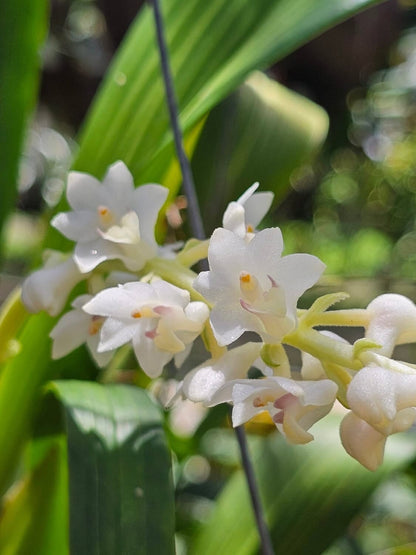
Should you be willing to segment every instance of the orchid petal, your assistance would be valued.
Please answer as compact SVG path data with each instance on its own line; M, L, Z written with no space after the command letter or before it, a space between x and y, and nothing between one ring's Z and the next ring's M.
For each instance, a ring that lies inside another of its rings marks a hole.
M97 199L101 199L102 189L101 183L94 177L86 173L75 171L73 171L68 174L68 178L66 194L69 205L76 211L89 210L95 210L97 203Z
M217 341L221 346L228 345L234 342L247 330L257 331L258 329L263 330L258 321L250 312L242 310L239 304L224 304L220 302L215 305L211 312L210 320L212 325L214 334Z
M87 315L79 310L73 310L63 315L50 333L51 340L53 338L52 355L52 359L57 359L61 358L81 345L85 342L88 336L88 332L90 320L90 316Z
M255 229L269 209L273 199L273 193L267 192L255 193L260 183L256 182L246 191L239 198L236 202L232 202L228 205L223 217L223 227L232 232L241 238L247 240L251 240Z
M100 343L99 341L98 352L104 352L109 350L113 350L131 341L137 332L137 323L131 323L121 322L108 317L101 328Z
M185 397L195 402L203 402L209 407L214 396L221 387L228 382L231 383L237 378L242 377L246 377L248 371L259 355L262 345L261 343L250 342L228 351L218 359L210 359L188 373L185 377L182 386L182 392ZM217 404L225 401L222 400L216 401L211 404Z
M381 465L383 461L385 445L387 437L383 434L376 430L365 421L361 419L352 412L349 412L344 418L341 423L340 430L340 435L342 443L347 453L368 469L374 471Z
M296 303L300 296L308 289L317 282L325 269L325 265L321 260L314 256L307 254L294 254L283 257L279 261L276 276L279 285L283 287L285 292L289 316L296 319Z
M403 425L411 426L416 419L416 410L409 411L408 409L416 406L416 374L404 374L379 367L373 366L364 368L357 373L349 385L347 392L347 399L351 409L354 413L381 433L386 435L405 429Z
M109 191L110 195L115 198L124 199L128 198L134 192L134 184L132 175L126 166L123 161L118 161L109 166L102 183L103 188Z
M412 301L403 295L393 294L385 294L375 298L368 306L367 309L369 316L369 323L366 329L366 337L380 345L380 349L376 352L386 356L390 356L394 349L395 345L416 342L416 306Z
M133 193L131 209L132 209L139 215L140 227L144 240L150 243L155 244L154 236L153 232L159 212L167 198L168 194L168 189L156 184L147 184L137 188Z
M154 342L142 335L135 335L133 338L133 348L137 359L144 372L151 378L158 378L162 372L163 368L172 358L172 353L155 348Z
M100 292L83 306L83 310L90 314L116 318L124 320L131 320L133 313L140 304L140 302L135 301L131 293L122 286L109 288Z
M246 215L245 219L247 224L251 225L252 227L256 228L268 211L273 201L274 194L270 192L260 192L255 194L248 198L244 204Z
M22 301L26 307L31 312L37 312L43 310L47 311L51 316L55 316L60 313L65 304L69 294L75 285L87 277L80 273L72 258L69 258L51 267L46 266L34 272L23 282L22 289Z
M74 241L92 241L98 237L97 229L98 223L98 216L96 226L91 225L91 214L86 210L80 210L75 212L59 213L51 220L51 225L66 237Z
M224 214L223 219L223 227L228 230L231 231L241 238L245 238L247 231L246 232L245 215L245 210L243 206L237 202L231 202L228 206Z

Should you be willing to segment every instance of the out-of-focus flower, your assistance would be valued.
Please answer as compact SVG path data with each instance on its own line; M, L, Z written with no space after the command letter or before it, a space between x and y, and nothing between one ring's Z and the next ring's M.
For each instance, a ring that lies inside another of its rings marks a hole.
M71 306L75 309L64 314L49 335L53 339L52 354L52 359L58 359L66 355L81 345L86 343L87 347L98 366L103 367L109 362L113 354L112 352L99 353L97 349L99 341L99 332L104 321L104 317L88 314L82 310L82 306L86 304L93 297L90 295L81 295L75 299Z
M94 177L86 173L70 172L68 177L67 198L72 211L57 214L50 223L64 235L76 243L74 259L81 272L89 272L104 260L121 259L129 271L136 271L142 268L145 262L157 254L157 246L154 236L154 229L158 213L167 196L168 190L160 185L152 184L143 185L135 190L132 176L123 162L119 161L109 167L102 184Z
M138 361L143 370L152 378L159 376L165 364L174 358L177 366L181 365L190 351L194 339L201 333L204 323L208 316L208 308L203 302L191 302L189 293L161 280L152 283L134 282L103 290L82 307L88 314L106 317L101 330L98 352L112 350L131 341Z
M273 199L273 193L269 192L263 192L255 193L259 185L259 182L255 183L236 201L231 202L228 206L223 217L223 227L233 232L242 238L251 239L256 228L269 209Z
M237 339L246 331L253 331L258 333L266 343L279 343L284 336L295 328L297 323L296 306L299 297L318 280L326 266L317 258L307 254L293 254L282 258L283 239L279 228L271 228L258 232L248 244L245 239L226 229L220 228L215 230L210 241L208 256L210 271L201 272L194 282L195 289L214 305L211 314L211 322L216 339L220 345L228 345Z
M62 261L62 254L59 252L52 251L47 262L44 267L30 274L23 283L22 288L22 301L26 307L31 312L38 312L44 310L52 316L58 315L63 308L67 300L69 294L75 285L88 277L84 274L80 273L79 269L72 258L67 258Z
M332 381L327 379L316 381L297 381L287 378L276 376L261 379L241 380L236 380L226 383L212 398L212 405L224 402L231 402L233 406L232 416L233 426L239 426L263 411L267 411L278 429L290 443L301 444L311 441L314 437L307 430L316 422L327 414L331 409L336 397L337 385Z

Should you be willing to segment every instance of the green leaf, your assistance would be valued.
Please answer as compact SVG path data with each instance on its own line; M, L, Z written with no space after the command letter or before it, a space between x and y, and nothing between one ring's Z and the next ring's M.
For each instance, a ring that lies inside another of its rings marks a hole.
M37 445L36 449L41 458L21 482L17 483L4 500L0 521L0 552L4 555L12 555L28 553L35 553L39 555L47 555L53 553L68 554L67 476L66 471L66 449L65 438L61 436L41 442L41 446Z
M10 359L4 366L0 375L0 413L2 417L2 424L0 428L0 496L4 493L13 477L16 465L24 443L28 437L30 424L41 396L41 387L52 375L54 368L49 362L50 350L48 335L53 323L52 319L44 313L31 317L24 327L19 339L24 348L15 357Z
M17 288L12 291L3 304L0 311L0 363L5 361L18 353L20 347L19 343L15 340L15 336L27 317L27 312L21 300L21 292L20 288Z
M0 552L9 555L20 553L35 553L39 555L63 554L71 552L79 554L108 553L165 553L174 553L174 505L170 455L164 437L161 411L142 389L120 385L104 386L89 382L63 381L52 383L48 388L35 423L34 432L26 460L31 470L6 496L0 521Z
M94 366L85 349L78 349L63 359L51 362L51 352L49 334L56 320L45 313L40 313L29 318L25 324L19 336L19 342L23 346L18 353L4 364L0 376L0 413L2 417L2 426L0 426L0 496L4 493L13 478L18 460L25 442L29 438L30 427L42 395L42 387L46 382L55 377L67 374L74 376L78 371L88 375L92 373ZM16 311L20 311L21 304L15 299L17 304ZM6 313L0 321L2 323L7 316Z
M352 518L358 512L377 486L390 472L403 466L415 457L416 448L412 437L403 435L389 438L386 459L382 467L373 473L365 469L347 455L340 444L337 418L322 421L314 427L315 442L301 446L291 446L276 434L250 442L255 471L275 548L278 553L306 553L310 555L319 554L344 532ZM259 542L244 476L241 470L234 474L219 497L212 515L196 537L191 553L209 555L250 555L258 552Z
M133 553L137 554L162 553L168 555L174 552L174 503L170 453L165 441L161 411L144 391L135 387L120 385L104 386L93 382L67 381L54 382L48 389L49 393L58 399L63 409L68 445L70 514L70 551L79 555L101 553ZM42 422L46 428L54 412L51 398L47 396L46 402L50 409L44 411Z
M261 189L274 191L276 200L282 200L290 186L290 175L294 169L311 157L318 149L326 137L329 122L326 112L313 102L291 91L259 72L255 72L249 78L236 92L211 111L201 135L192 159L192 164L199 198L207 229L212 229L220 224L221 216L229 202L238 198L245 189L254 182L259 181Z
M169 0L164 3L164 17L183 130L188 131L214 106L245 80L253 69L266 67L335 23L376 2L376 0L347 0L336 2L332 0L241 0L233 2L218 0L207 2L200 0ZM153 18L149 8L145 7L138 16L111 67L91 110L82 134L75 168L101 177L109 163L119 159L124 160L138 182L160 179L173 155L172 140L155 42Z
M38 51L45 35L47 23L47 0L1 0L0 5L0 157L1 162L0 187L2 198L0 205L0 231L9 212L13 207L16 197L18 163L23 141L25 128L28 117L35 104L38 84L40 61Z

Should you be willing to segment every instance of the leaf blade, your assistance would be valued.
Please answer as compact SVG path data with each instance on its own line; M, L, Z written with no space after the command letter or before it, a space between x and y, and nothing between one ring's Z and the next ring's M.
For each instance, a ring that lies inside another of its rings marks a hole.
M68 452L70 495L70 526L71 552L82 554L99 553L174 553L174 506L170 464L170 455L165 441L160 411L146 393L138 388L121 385L104 386L94 383L70 380L52 383L51 390L63 405L68 436Z
M45 0L35 0L28 2L21 0L3 0L0 4L0 148L1 157L0 188L2 192L2 201L0 205L0 231L9 212L13 208L16 197L18 165L27 119L35 104L38 85L40 62L38 51L46 33L47 21L47 4Z
M247 0L232 3L222 0L206 3L194 0L185 3L178 0L165 1L165 21L173 71L176 76L176 89L184 132L190 130L206 112L233 90L253 69L266 66L282 57L334 23L375 2L374 0L352 0L340 2L325 0L282 0L275 2L264 0L254 3ZM163 174L155 171L150 177L146 169L161 150L168 147L173 157L172 139L161 80L150 11L145 8L133 24L124 44L112 66L90 113L82 134L80 148L75 164L76 169L90 172L100 177L109 163L118 158L123 159L130 168L138 182L159 179ZM182 21L187 21L192 16L191 37L195 40L183 41ZM143 51L146 55L139 78L133 74Z

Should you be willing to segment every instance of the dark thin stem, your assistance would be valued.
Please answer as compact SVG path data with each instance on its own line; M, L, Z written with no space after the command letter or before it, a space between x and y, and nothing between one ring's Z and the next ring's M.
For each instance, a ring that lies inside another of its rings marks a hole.
M169 63L169 57L166 42L159 0L149 0L153 7L160 58L163 77L169 114L174 137L175 146L181 169L183 180L183 189L188 201L188 216L193 235L198 239L205 239L204 229L197 198L190 163L184 150L182 135L178 119L178 112L172 76Z
M199 239L204 239L205 235L197 198L190 164L183 147L182 135L178 119L178 112L166 43L159 0L148 0L153 9L163 77L171 124L174 136L175 146L181 169L183 181L183 188L188 200L188 210L190 225L194 236ZM261 548L263 555L274 555L270 537L265 521L252 465L250 460L244 428L240 426L235 429L241 455L242 464L246 477L261 543Z
M271 540L270 534L264 518L259 492L257 487L253 467L250 459L245 431L243 426L239 426L234 429L239 445L242 463L244 469L249 490L254 514L261 543L261 550L264 555L274 555L274 551Z

